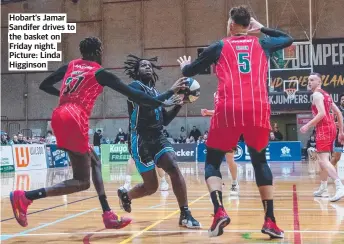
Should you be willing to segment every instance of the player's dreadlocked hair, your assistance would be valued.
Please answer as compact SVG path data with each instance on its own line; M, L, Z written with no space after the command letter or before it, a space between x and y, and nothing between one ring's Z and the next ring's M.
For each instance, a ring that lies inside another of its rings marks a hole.
M125 62L125 67L124 65L126 75L135 80L140 80L139 73L138 74L139 66L139 65L142 60L146 60L150 62L152 66L153 73L153 77L152 79L154 83L155 84L159 77L158 76L155 71L155 69L161 70L161 67L154 64L153 62L157 62L158 58L156 57L147 59L145 58L140 58L131 54L130 54Z
M95 58L100 56L102 49L102 44L100 40L96 37L87 37L80 42L79 47L80 52L83 58L87 60L94 60Z

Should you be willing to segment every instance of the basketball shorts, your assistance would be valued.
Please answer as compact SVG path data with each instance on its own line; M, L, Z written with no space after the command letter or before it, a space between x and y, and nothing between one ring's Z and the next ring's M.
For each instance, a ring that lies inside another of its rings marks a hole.
M166 152L175 152L171 144L167 139L162 133L146 135L137 134L136 132L131 132L130 139L131 139L128 144L131 155L135 162L138 173L142 173L154 170L155 166L158 162L159 158Z
M86 153L90 151L89 141L88 134L88 117L86 113L77 106L73 104L67 104L59 107L54 110L52 116L51 125L57 141L57 148L68 150L73 152Z
M208 135L208 139L206 143L207 147L219 150L225 152L231 152L236 150L238 141L241 135L243 135L246 145L258 151L260 151L267 147L269 142L269 129L261 127L249 126L235 126L237 127L214 128L210 128Z
M335 142L336 138L336 128L322 128L321 132L320 130L317 130L316 133L316 149L318 153L325 152L333 152Z

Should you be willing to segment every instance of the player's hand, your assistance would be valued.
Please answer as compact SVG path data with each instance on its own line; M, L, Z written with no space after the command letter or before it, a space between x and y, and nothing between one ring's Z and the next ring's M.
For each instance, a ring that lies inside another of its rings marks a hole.
M179 58L178 60L177 58L177 61L180 65L181 70L187 65L191 64L191 56L187 57L184 55L184 56Z
M309 129L308 125L305 125L301 127L300 130L301 133L305 134Z
M188 84L187 77L183 77L179 79L172 85L173 86L169 89L171 90L175 93L177 93L182 89L187 91L191 90L186 86L187 82Z
M208 110L206 109L201 109L201 115L203 116L207 116L208 114Z
M169 107L177 105L182 105L183 103L182 98L178 95L174 95L172 96L168 99L163 102L163 106L165 107Z
M248 31L250 33L259 33L261 28L264 27L264 26L252 17L251 16L250 23Z

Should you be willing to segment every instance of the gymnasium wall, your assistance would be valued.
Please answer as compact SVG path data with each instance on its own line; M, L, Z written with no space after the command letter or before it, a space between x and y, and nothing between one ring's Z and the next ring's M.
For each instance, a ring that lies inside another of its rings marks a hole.
M81 0L76 5L69 0L31 0L26 2L2 5L1 44L2 48L1 63L2 72L1 115L6 116L11 121L19 122L22 128L41 128L44 132L46 125L46 121L50 119L52 109L57 105L57 98L46 94L38 89L40 82L63 63L79 56L78 44L81 39L90 35L100 37L104 45L103 65L122 78L126 82L130 82L123 73L123 63L129 53L146 57L159 56L159 62L164 68L158 72L160 80L156 87L163 91L170 87L175 80L182 75L176 60L181 55L190 55L194 58L197 54L197 47L207 46L212 42L225 36L229 9L233 6L241 4L248 5L254 17L266 25L266 6L264 0L251 0L243 1L235 0L122 0ZM47 13L67 12L69 22L77 22L77 34L63 34L63 40L59 47L63 54L63 62L49 62L49 72L9 72L7 65L7 31L8 13L36 13L34 12ZM269 0L269 26L276 27L289 32L296 39L306 39L305 32L309 33L309 17L308 0L289 1ZM344 5L341 0L313 0L312 10L313 28L316 38L340 37L344 31L344 27L341 23L344 10ZM201 98L194 104L184 107L179 114L180 118L174 121L172 129L179 128L187 123L193 123L200 126L202 131L206 130L210 120L199 117L185 119L185 116L200 116L200 108L213 108L213 93L216 89L217 84L216 79L213 75L202 75L195 78L201 83ZM106 88L104 94L99 97L92 115L91 125L97 126L104 118L127 117L127 107L125 97ZM118 128L118 122L113 122L106 127Z

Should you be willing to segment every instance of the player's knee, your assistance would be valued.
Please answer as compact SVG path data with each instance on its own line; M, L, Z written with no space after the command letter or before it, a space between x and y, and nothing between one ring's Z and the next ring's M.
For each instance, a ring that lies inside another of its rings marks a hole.
M157 181L155 182L145 183L144 185L147 195L151 195L155 193L158 189L159 185Z
M266 154L266 149L263 150L259 152L254 149L249 147L249 151L251 158L252 164L254 168L256 181L257 186L263 186L272 185L273 183L273 178L271 170L268 164L267 165Z
M220 173L220 168L223 158L225 154L224 152L215 149L209 148L207 148L207 152L205 166L205 177L206 181L209 177L217 177L222 178L221 171Z
M80 191L84 191L90 188L90 181L89 180L87 181L80 181L79 186Z
M206 162L205 165L205 178L206 180L211 177L218 177L222 179L222 175L220 171L219 167L217 167L212 164Z
M163 169L170 177L173 177L175 175L179 174L179 169L177 163L176 158L174 154L168 152L162 155L158 162L159 167Z

